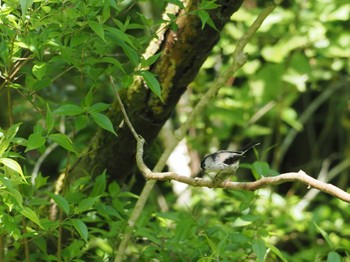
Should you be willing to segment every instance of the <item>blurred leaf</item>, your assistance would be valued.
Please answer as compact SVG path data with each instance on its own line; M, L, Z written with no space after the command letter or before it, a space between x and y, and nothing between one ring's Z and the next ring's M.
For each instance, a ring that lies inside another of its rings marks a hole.
M68 136L64 134L58 133L54 133L56 134L51 134L47 137L50 139L54 142L56 143L65 149L71 152L77 153L73 146L72 142Z
M74 226L74 227L79 234L82 239L86 242L88 239L88 229L86 225L82 220L76 219L72 219L68 221Z
M23 123L19 123L12 125L6 132L5 138L8 139L12 139L16 135L18 131L20 126Z
M152 242L153 242L158 245L162 245L161 244L160 238L159 240L155 235L154 237L154 232L151 231L146 228L139 228L138 230L137 228L136 234L149 240Z
M5 166L11 169L17 173L21 176L24 182L26 182L26 180L23 173L21 166L15 160L8 158L0 158L0 163L1 163Z
M51 133L52 130L54 126L54 119L52 113L48 104L46 104L47 111L46 112L46 124L47 134Z
M60 115L73 116L81 114L84 112L82 108L79 106L72 104L65 104L67 105L63 105L56 109L53 113L56 114Z
M317 225L315 221L314 224L316 228L321 234L328 244L331 249L334 249L335 248L333 243L332 242L332 241L329 236L327 232Z
M40 80L45 76L46 72L46 63L37 63L39 64L35 64L32 69L33 75L39 80Z
M259 262L263 262L266 254L267 248L266 250L265 242L260 238L256 240L255 240L252 246L253 250L257 257Z
M45 137L37 133L32 133L28 138L27 144L25 152L32 151L30 150L36 149L44 145L45 145L46 141Z
M86 96L85 95L84 104L86 107L90 107L93 101L93 88L90 88Z
M288 38L281 39L276 45L272 46L267 46L263 47L262 51L263 58L267 61L276 63L280 63L289 55L291 51L297 48L305 46L307 44L308 40L306 36L300 36L294 35L292 36L288 36Z
M24 207L20 209L19 212L26 217L32 221L36 224L43 229L45 228L41 225L39 218L35 212L31 209L28 207Z
M239 217L236 219L235 220L233 224L231 225L234 227L242 227L247 226L253 223L255 219L253 216L246 215L246 216Z
M159 58L161 54L162 53L158 53L154 55L145 60L141 60L143 61L141 63L142 67L147 67L155 63Z
M268 127L256 124L254 124L250 126L243 131L244 135L248 137L255 137L262 136L271 135L272 131L270 127Z
M103 173L96 178L95 181L91 195L91 196L96 197L101 195L105 193L106 187L107 186L106 175L104 171Z
M77 131L78 131L85 128L87 125L89 121L89 119L87 115L79 115L81 116L77 116L74 120L74 126L76 130Z
M299 121L297 120L297 116L298 116L296 112L293 108L287 107L288 108L284 108L284 109L282 112L282 119L287 123L292 126L292 127L298 131L301 131L303 127Z
M19 3L21 8L22 16L24 16L27 12L28 9L32 6L33 0L20 0Z
M327 18L328 21L335 21L339 20L344 21L348 21L350 17L349 15L350 11L350 4L348 3L346 4L345 4L338 6L335 10L330 13L329 14Z
M106 115L96 112L91 112L90 114L94 121L102 128L112 133L117 136L117 135L114 129L113 125L111 121Z
M106 110L110 108L110 104L102 103L97 103L88 108L88 113L97 112L101 112Z
M0 182L3 184L19 206L20 207L22 207L23 199L21 193L16 189L15 189L11 180L5 177L3 177L0 173ZM12 203L8 203L4 202L8 205Z
M70 210L69 204L67 200L63 197L60 195L55 194L50 192L48 192L49 195L62 210L68 215Z
M327 262L342 262L343 260L341 256L336 252L334 251L332 251L328 253L327 258Z
M287 258L283 255L283 254L278 248L271 244L267 241L266 243L265 241L265 245L275 254L284 262L288 262Z
M268 163L267 162L255 161L252 166L253 166L252 173L253 171L254 176L257 180L261 178L262 177L266 177L271 176L271 171Z
M103 29L103 24L101 24L97 22L93 21L89 21L88 23L90 27L102 40L106 42L105 38L104 27Z
M86 211L91 209L98 198L99 197L90 197L83 199L79 204L75 211L77 214L80 214Z

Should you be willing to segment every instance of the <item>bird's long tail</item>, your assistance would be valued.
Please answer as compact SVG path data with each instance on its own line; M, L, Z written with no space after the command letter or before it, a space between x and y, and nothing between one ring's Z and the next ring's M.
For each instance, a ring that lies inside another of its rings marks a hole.
M257 142L253 144L249 144L244 147L241 152L243 153L241 154L244 154L251 149L256 146L260 145L260 142Z

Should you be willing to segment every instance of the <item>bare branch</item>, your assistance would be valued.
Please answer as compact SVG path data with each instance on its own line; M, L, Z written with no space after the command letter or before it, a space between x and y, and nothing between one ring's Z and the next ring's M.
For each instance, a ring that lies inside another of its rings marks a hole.
M182 176L172 172L152 172L144 163L142 157L144 140L139 138L137 145L137 162L141 171L147 180L173 180L197 187L219 188L241 190L254 191L267 186L277 185L288 182L300 182L308 186L330 194L346 202L350 203L350 194L333 185L316 179L308 175L303 171L286 173L271 177L265 177L253 182L234 182L226 180L217 186L212 180Z

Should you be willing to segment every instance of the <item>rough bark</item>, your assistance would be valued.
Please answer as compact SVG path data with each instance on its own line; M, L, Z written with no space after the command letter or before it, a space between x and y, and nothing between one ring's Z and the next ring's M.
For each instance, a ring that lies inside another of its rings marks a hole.
M180 97L185 91L188 84L192 82L204 62L219 39L221 31L232 15L240 6L243 0L218 0L219 7L209 12L218 30L205 26L202 30L202 25L198 16L185 14L198 8L199 0L189 1L186 10L180 10L177 21L178 29L175 33L169 29L166 33L159 49L161 55L157 62L149 70L156 74L158 80L161 85L163 102L154 95L141 81L137 81L129 88L120 94L127 110L129 117L137 132L144 137L149 146L158 134L162 126L171 115ZM86 169L94 174L98 174L105 169L112 178L121 181L131 174L135 166L135 160L136 142L126 125L120 127L122 116L116 102L110 115L115 127L118 137L102 130L97 133L92 144L91 153L81 160L76 170Z

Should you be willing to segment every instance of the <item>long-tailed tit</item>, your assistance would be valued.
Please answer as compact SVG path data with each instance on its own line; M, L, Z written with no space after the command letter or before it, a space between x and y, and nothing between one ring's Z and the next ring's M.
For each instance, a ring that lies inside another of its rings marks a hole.
M237 151L221 150L207 156L202 160L201 165L202 170L206 173L209 172L215 172L217 173L212 181L216 184L220 183L228 178L235 173L239 166L239 161L243 158L245 153L252 148L260 144L261 143L256 143L241 151Z

